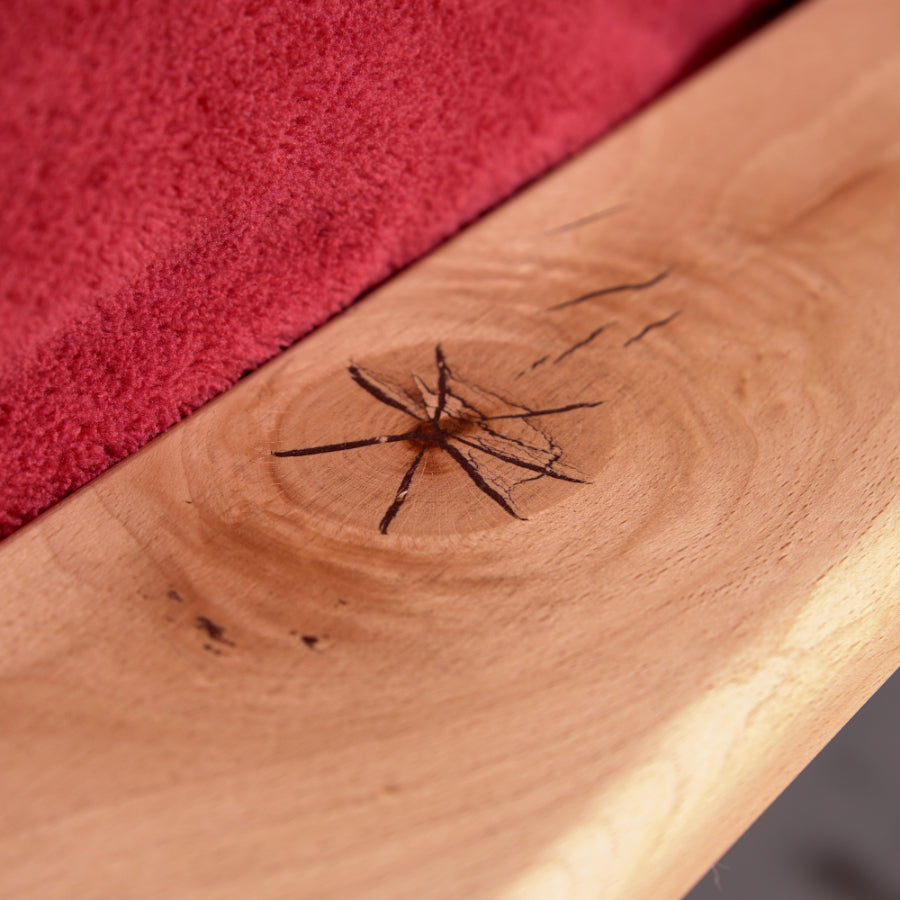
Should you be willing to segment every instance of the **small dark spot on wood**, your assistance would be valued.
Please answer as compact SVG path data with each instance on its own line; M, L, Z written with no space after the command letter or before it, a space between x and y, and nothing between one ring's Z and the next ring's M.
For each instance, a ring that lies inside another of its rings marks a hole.
M319 641L318 636L312 635L303 635L301 639L306 646L311 649L315 648Z
M345 606L347 605L347 601L339 597L336 603L337 606Z
M176 589L172 588L167 591L167 597L177 602L183 602L183 598Z
M192 500L188 499L184 501L187 504L192 504Z
M206 642L203 646L204 650L211 653L215 655L221 656L222 652L220 649L216 648Z
M235 646L234 642L225 637L225 629L205 616L198 616L195 621L196 627L206 633L213 641L230 646Z
M291 636L298 636L299 632L295 629L291 629L289 632L290 637Z

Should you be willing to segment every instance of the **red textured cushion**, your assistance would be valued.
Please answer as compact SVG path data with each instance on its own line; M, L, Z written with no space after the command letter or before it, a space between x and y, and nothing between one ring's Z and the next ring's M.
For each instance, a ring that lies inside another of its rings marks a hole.
M21 0L4 4L0 64L0 537L12 530L194 409L511 191L590 140L670 83L708 42L766 0L458 0L388 4L382 0L115 2Z

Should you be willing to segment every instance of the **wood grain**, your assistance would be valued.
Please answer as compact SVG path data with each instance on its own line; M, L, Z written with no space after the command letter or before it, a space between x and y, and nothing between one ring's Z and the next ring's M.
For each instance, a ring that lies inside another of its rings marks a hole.
M894 0L818 0L793 13L581 157L543 180L0 546L0 773L0 893L3 897L392 898L678 898L900 662L900 301L900 16ZM364 446L285 456L276 453L393 436Z

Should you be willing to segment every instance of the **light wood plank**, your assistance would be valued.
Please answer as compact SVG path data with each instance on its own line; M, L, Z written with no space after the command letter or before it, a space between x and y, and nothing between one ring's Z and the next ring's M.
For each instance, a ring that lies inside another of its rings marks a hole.
M390 898L677 898L900 662L900 353L900 16L895 0L819 0L802 8L605 141L520 196L0 546L2 588L0 894L5 897ZM279 458L272 453L416 431L411 438L338 451ZM536 418L522 413L582 405Z

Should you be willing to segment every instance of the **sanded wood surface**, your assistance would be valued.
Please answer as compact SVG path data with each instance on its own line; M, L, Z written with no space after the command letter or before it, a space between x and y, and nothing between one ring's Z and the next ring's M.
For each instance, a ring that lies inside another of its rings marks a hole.
M7 898L678 898L900 662L900 8L894 0L821 0L805 5L569 165L557 171L0 546L0 896Z

